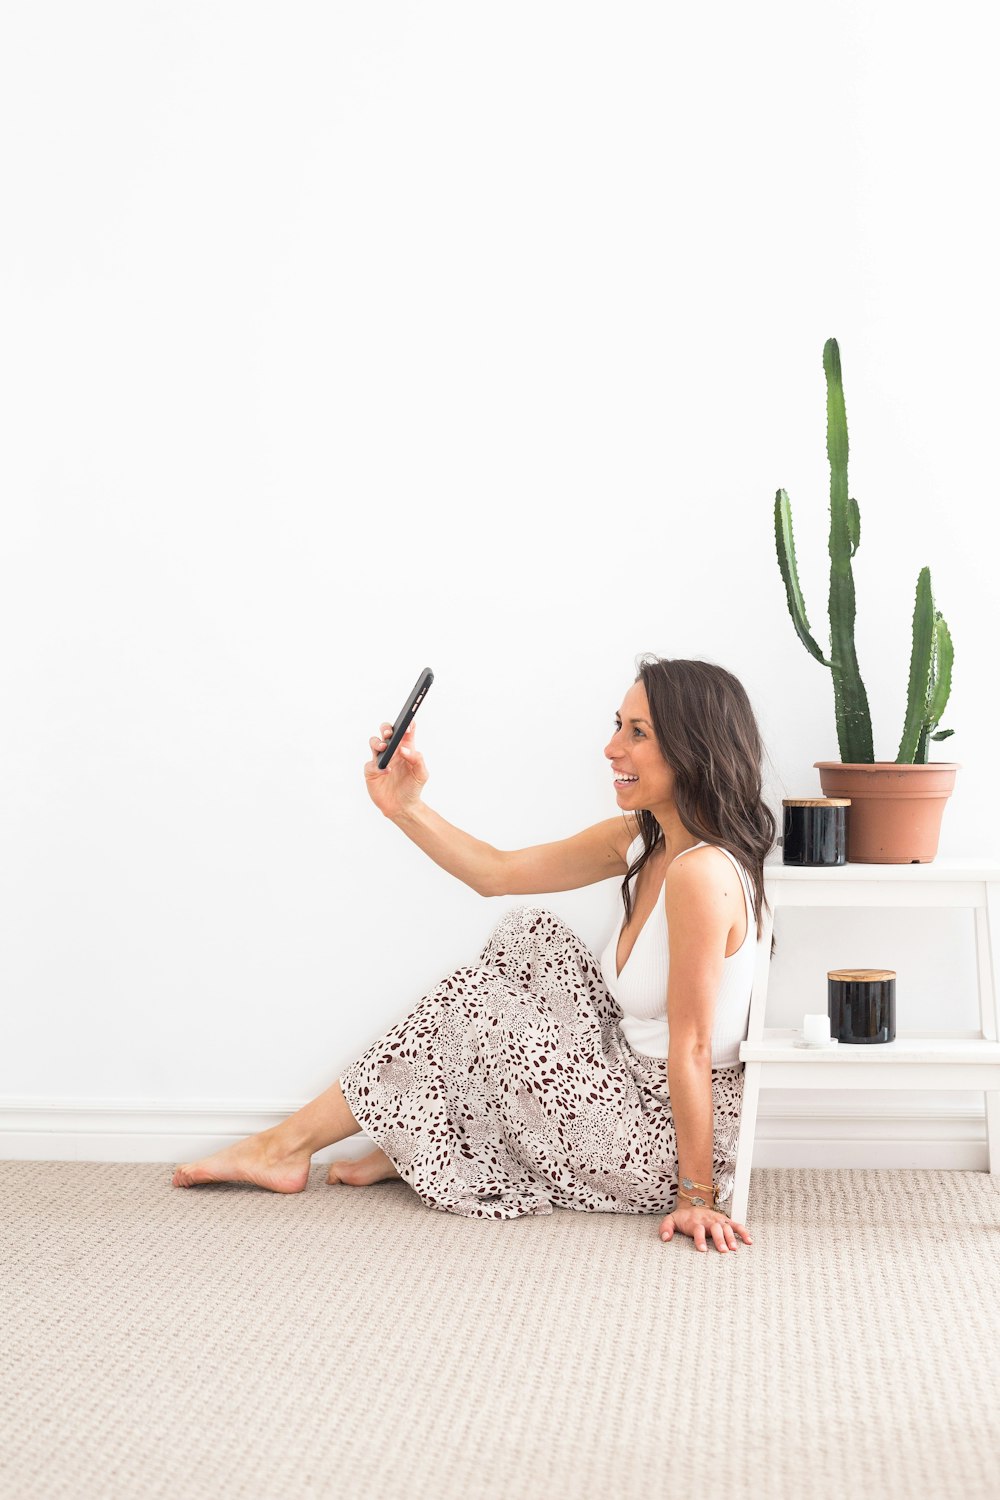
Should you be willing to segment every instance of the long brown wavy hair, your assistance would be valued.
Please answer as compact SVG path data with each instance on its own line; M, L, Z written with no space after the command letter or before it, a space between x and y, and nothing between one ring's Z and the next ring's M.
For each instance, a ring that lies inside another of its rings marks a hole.
M776 840L776 819L762 799L762 765L764 749L754 712L742 683L726 669L702 660L664 659L648 654L639 659L636 681L643 680L652 723L661 754L674 773L674 799L682 826L695 838L727 849L743 864L751 878L758 941L762 934L764 911L770 909L764 891L763 862ZM645 846L626 874L622 888L627 924L632 910L630 883L654 851L663 844L663 831L652 813L644 809L635 812Z

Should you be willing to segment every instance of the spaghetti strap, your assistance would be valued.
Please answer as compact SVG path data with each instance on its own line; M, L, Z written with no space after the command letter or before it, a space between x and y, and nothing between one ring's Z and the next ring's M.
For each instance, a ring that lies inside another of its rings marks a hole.
M694 849L701 847L708 847L707 842L703 840L698 843L682 851L675 855L671 863Z

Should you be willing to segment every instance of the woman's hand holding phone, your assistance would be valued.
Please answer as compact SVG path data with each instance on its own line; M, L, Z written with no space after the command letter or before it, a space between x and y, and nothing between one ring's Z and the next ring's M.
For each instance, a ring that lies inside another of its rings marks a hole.
M422 789L429 777L422 755L414 746L414 726L412 722L405 732L396 752L384 771L378 767L378 760L393 734L393 725L384 721L378 736L371 737L369 743L373 757L364 767L367 789L372 800L385 816L392 819L409 810L420 802Z

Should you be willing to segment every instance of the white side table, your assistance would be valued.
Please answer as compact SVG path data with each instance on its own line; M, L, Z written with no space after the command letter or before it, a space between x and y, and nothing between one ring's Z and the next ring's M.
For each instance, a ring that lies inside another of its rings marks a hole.
M985 1094L989 1174L1000 1175L1000 998L996 976L1000 955L1000 860L940 858L929 864L899 865L848 864L830 868L784 866L780 855L765 862L765 890L771 906L758 949L746 1040L740 1045L739 1058L746 1064L731 1217L745 1223L759 1094L762 1088L978 1090ZM954 1033L900 1032L892 1043L845 1045L814 1051L793 1046L800 1034L793 1029L765 1027L771 941L775 911L788 907L842 907L973 908L981 1031L956 1037Z

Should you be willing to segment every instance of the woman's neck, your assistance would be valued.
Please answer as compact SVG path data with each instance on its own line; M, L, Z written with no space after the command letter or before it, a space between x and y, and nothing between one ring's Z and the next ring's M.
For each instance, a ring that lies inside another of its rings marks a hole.
M659 826L663 839L666 856L668 862L685 850L695 846L702 841L690 833L680 820L675 804L671 803L659 809L649 809Z

